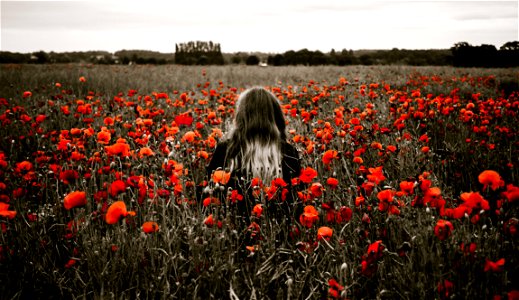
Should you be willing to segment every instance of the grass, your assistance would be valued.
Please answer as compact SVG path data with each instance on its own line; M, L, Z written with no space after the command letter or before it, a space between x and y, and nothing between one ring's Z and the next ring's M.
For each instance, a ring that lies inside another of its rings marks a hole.
M443 67L356 66L352 67L282 67L268 68L237 66L212 67L156 66L25 65L1 65L0 76L0 202L8 203L16 217L0 212L0 274L2 297L15 299L44 298L104 298L283 299L318 299L339 297L353 299L466 299L500 297L513 299L518 276L517 203L517 138L518 90L512 91L519 80L517 69L459 69ZM295 230L289 234L266 214L252 219L259 224L259 236L247 245L242 237L247 229L234 226L220 205L201 206L205 172L214 141L220 139L217 129L226 130L237 94L243 89L254 85L266 86L279 96L285 109L291 143L299 150L303 167L318 171L310 183L298 183L297 206L313 205L320 217L309 229L299 222L299 212L290 217ZM105 221L108 207L120 199L130 211L136 212L111 225ZM472 206L463 215L454 217L452 210L467 207L460 195L478 191L490 207ZM85 191L86 203L68 210L64 208L64 198L73 191ZM485 187L478 176L487 169L498 172L502 181L493 179L498 188ZM111 155L107 147L124 137L131 151L126 155ZM189 111L195 120L191 125L175 124L175 117ZM324 225L334 230L330 239L317 240L317 230ZM157 223L159 231L146 234L141 225L149 220ZM334 217L343 208L352 209L351 219L339 221ZM321 159L328 149L338 153L329 165ZM123 190L112 194L112 184L119 179L125 181ZM110 132L109 142L103 145L97 134L104 130ZM405 180L415 185L406 194L399 184ZM440 234L438 220L451 222L453 230L446 226ZM392 196L386 205L380 193L389 189ZM373 179L376 167L381 167L384 180ZM154 155L139 156L140 149L150 147ZM326 183L329 177L339 179L336 188ZM185 133L197 132L193 141L187 141ZM206 218L213 214L215 225L207 225ZM321 195L313 190L319 184L324 188ZM115 119L113 124L105 123L107 116Z

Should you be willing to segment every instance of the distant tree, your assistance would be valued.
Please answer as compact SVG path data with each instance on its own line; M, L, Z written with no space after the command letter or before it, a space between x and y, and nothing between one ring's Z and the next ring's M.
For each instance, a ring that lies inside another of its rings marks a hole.
M59 63L69 63L73 62L73 61L71 57L68 53L55 53L57 54L53 54L53 58L54 62Z
M498 65L504 67L514 67L519 66L519 41L515 41L511 42L508 42L501 46L499 51L498 52Z
M237 55L233 55L235 56L232 56L231 61L232 64L239 64L243 61L242 60L241 56Z
M328 60L329 64L336 65L338 65L337 53L336 53L335 49L332 48L330 52Z
M509 42L504 44L499 50L493 45L484 44L479 46L473 46L465 42L456 43L451 49L453 65L457 67L510 67L519 65L519 42Z
M246 65L258 65L260 61L261 60L257 57L259 56L253 55L249 55L246 60L246 62L245 60Z
M42 64L49 62L49 56L46 52L42 51L37 51L39 52L34 52L32 55L36 58L34 61L35 63Z
M497 48L493 45L484 44L476 48L476 52L475 54L477 58L474 63L473 65L479 67L496 67L497 65Z
M352 50L349 51L345 49L343 49L340 53L336 55L336 60L338 65L340 66L351 65L359 63Z
M519 51L519 41L511 41L504 44L500 47L500 50L509 51Z
M284 65L293 65L297 64L296 57L296 52L292 50L288 50L290 51L286 51L283 56L284 58Z
M206 55L202 55L197 58L197 65L207 65L209 61L209 59Z
M5 51L0 51L0 63L28 63L30 60L30 54L26 54L16 53Z
M211 41L207 42L197 41L196 42L190 41L190 42L178 44L175 45L175 63L180 64L188 65L197 64L205 64L224 65L224 60L223 56L221 52L220 44L214 43Z
M315 66L316 65L327 65L329 61L328 57L323 53L319 51L313 51L315 52L310 52L309 55L308 63L311 65Z
M284 65L284 56L280 54L277 54L273 56L271 55L268 56L267 62L269 65L278 66Z
M121 58L121 63L125 65L127 65L131 62L130 61L129 57L125 56L124 56L122 57Z
M372 56L368 54L365 54L360 56L360 63L364 65L372 65L374 64L374 60Z
M474 59L474 57L473 59L474 53L472 47L469 43L465 42L457 42L459 43L455 43L453 47L451 47L451 51L453 56L453 65L457 67L465 67L469 66Z

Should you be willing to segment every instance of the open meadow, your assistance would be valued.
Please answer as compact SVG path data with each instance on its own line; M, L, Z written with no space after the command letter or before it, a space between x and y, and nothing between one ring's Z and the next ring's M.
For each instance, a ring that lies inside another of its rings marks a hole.
M0 65L0 299L268 299L519 299L519 121L519 69L463 69L443 67L367 66L335 67L177 66L68 65ZM241 197L230 190L226 199L212 197L212 188L225 189L226 176L208 176L205 170L217 142L223 138L231 122L236 98L245 87L265 86L282 101L290 143L298 149L303 170L293 183L298 213L288 216L292 225L287 233L262 209L266 204L284 200L284 184L278 181L258 183L256 195L259 203L251 212L251 225L245 228L233 227L229 208ZM254 238L243 242L245 233Z

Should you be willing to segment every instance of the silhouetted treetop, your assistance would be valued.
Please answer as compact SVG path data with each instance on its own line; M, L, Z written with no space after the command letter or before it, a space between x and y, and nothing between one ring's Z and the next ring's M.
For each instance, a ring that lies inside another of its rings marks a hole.
M194 64L203 65L223 65L224 61L223 56L221 52L221 48L219 43L214 43L211 41L207 42L199 41L192 41L185 43L175 44L175 63L179 64L188 65L196 65Z

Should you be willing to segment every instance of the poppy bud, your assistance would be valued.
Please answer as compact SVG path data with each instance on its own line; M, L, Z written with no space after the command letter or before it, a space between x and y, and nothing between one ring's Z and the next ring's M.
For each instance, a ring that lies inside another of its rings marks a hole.
M340 269L342 270L340 271L345 271L348 267L346 263L344 263L342 264Z

